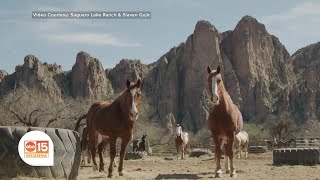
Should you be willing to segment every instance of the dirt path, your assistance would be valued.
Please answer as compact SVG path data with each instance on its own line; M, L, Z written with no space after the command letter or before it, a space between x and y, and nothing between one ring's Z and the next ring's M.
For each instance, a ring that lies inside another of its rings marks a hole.
M212 157L194 158L188 158L185 160L164 160L164 157L148 157L144 160L129 160L124 163L125 176L119 177L116 168L113 179L207 179L214 178L214 171L215 163ZM237 179L274 179L278 180L283 179L307 179L320 180L320 165L316 166L281 166L277 167L272 165L272 153L264 153L266 154L251 155L246 159L237 160L235 161L237 169ZM107 172L93 172L91 167L83 167L80 171L79 179L83 180L92 179L103 179L107 178ZM228 175L224 174L222 179L231 179Z

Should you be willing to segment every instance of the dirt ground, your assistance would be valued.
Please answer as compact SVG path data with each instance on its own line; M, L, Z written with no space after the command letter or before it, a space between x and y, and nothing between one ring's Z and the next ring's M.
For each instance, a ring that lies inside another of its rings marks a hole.
M138 180L147 179L210 179L214 178L214 173L215 163L213 157L189 158L182 160L165 160L165 157L158 157L150 156L142 160L126 160L124 163L124 176L119 176L115 167L114 171L114 175L112 179L140 179ZM270 151L269 153L259 154L249 154L249 158L240 159L236 159L235 163L237 171L237 179L242 179L247 180L251 179L258 180L263 179L274 180L288 179L293 180L297 179L312 180L320 180L320 165L314 166L303 166L299 165L295 166L272 166L272 155ZM82 180L95 179L107 179L107 172L93 172L91 165L85 167L81 167L78 179ZM228 174L223 174L222 179L231 179ZM30 180L30 178L19 177L14 179L21 180ZM105 161L107 165L109 161L108 157ZM225 172L223 166L223 172Z
M214 178L214 174L215 162L213 157L189 158L182 160L167 160L163 157L154 157L150 156L142 160L128 160L124 162L124 170L125 174L123 177L119 176L116 168L113 179L209 179ZM316 166L272 166L272 153L265 153L263 154L249 154L249 158L240 159L236 159L237 179L269 179L267 180L274 179L305 179L320 180L320 165ZM83 167L80 171L79 179L83 180L88 179L105 179L107 176L107 172L93 172L91 167ZM223 174L223 179L231 179L228 174Z

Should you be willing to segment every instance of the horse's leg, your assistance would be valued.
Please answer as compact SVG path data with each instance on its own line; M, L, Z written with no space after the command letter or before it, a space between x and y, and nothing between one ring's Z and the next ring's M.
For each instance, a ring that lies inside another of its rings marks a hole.
M100 172L104 171L103 152L105 145L102 141L98 146L98 150L100 162L99 165L99 170Z
M97 134L94 133L90 133L89 140L89 150L91 153L91 157L93 164L93 169L95 172L98 168L97 167L96 158L95 160L96 150L96 144Z
M222 172L221 167L220 161L222 152L221 147L220 137L219 139L218 136L214 135L213 138L214 138L215 146L215 152L216 164L215 177L221 177Z
M185 147L184 149L184 144L182 144L182 150L181 155L181 159L184 159L184 153Z
M88 155L87 160L88 164L91 164L91 149L90 151L89 146L86 151L87 153L87 157Z
M109 178L112 177L113 169L114 161L116 154L116 139L118 138L114 137L110 137L110 162L108 172L108 176Z
M81 164L86 165L85 156L86 150L82 150L81 153Z
M179 148L180 148L177 142L176 145L177 155L177 159L178 161L179 153Z
M229 148L230 145L228 141L225 148L225 160L224 158L225 162L225 167L226 173L227 175L230 171L229 159L230 157L228 152L227 152Z
M234 132L230 135L229 136L228 141L228 145L226 151L226 152L230 159L230 168L231 172L230 177L234 177L236 176L236 172L234 162L234 158L233 154L234 142L235 134Z
M95 145L92 145L90 149L91 151L91 157L93 164L93 169L94 171L98 170L97 163L95 158L96 154L96 149Z
M237 143L235 146L235 150L237 157L237 158L241 158L241 151L240 146L242 146Z
M107 158L107 154L108 152L106 147L104 147L103 151L103 155L106 159Z
M122 170L123 170L123 164L125 153L126 147L128 143L130 140L131 135L128 137L126 137L122 138L121 146L120 155L120 160L118 169L119 175L119 176L123 176L124 174Z
M245 156L247 159L248 155L248 149L249 143L250 142L246 141L245 150Z

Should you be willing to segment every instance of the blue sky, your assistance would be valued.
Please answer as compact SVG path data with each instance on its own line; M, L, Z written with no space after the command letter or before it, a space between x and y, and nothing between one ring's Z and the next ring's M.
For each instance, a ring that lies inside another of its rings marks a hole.
M268 1L244 0L239 1L231 0L220 1L216 0L126 0L94 0L88 1L80 0L76 1L54 0L50 1L36 0L30 1L7 0L0 2L0 68L12 73L18 64L23 64L23 57L28 54L34 54L43 62L60 64L64 70L70 70L75 62L76 53L83 50L100 60L105 68L113 68L122 58L139 59L145 63L152 63L173 47L185 41L189 35L193 33L197 20L208 20L221 32L234 29L239 20L246 15L250 15L266 25L268 32L277 36L291 54L300 48L312 43L318 42L320 38L320 2L309 0L305 1L297 0L272 0ZM152 19L52 19L40 20L31 18L31 12L40 10L69 11L123 11L127 10L134 11L151 11Z

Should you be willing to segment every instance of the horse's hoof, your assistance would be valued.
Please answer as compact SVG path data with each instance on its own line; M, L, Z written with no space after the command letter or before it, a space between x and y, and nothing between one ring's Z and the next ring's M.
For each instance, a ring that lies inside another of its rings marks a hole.
M114 175L110 174L109 173L108 178L112 178L112 176Z
M123 172L119 172L119 176L123 176L125 174Z
M236 178L237 177L236 173L232 173L234 174L230 174L231 179L232 178Z
M222 178L222 174L220 173L216 173L215 176L215 178Z
M230 173L230 170L226 170L226 174Z
M103 172L105 170L103 169L99 169L99 172Z

